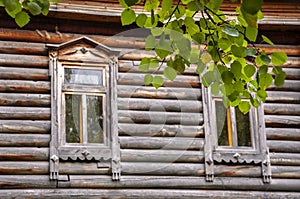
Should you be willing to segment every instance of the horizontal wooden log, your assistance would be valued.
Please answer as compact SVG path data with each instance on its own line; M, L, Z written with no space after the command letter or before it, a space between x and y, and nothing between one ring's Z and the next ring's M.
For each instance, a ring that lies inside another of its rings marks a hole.
M117 89L118 91L118 97L131 98L141 98L162 99L168 99L189 100L200 100L201 98L201 89L197 88L191 88L169 87L161 87L157 89L151 86L148 87L140 85L141 86L136 86L118 85Z
M90 163L84 162L60 162L59 165L59 173L62 175L82 174L91 175L91 174L96 175L109 175L111 172L111 162L98 162L100 163L94 162L88 162ZM99 167L97 167L97 165L98 163Z
M48 68L49 67L48 60L49 60L48 56L27 55L21 55L23 56L12 54L0 54L0 66L4 66L23 67L44 68Z
M194 113L172 112L168 112L140 111L135 111L119 110L118 112L119 122L122 123L136 123L157 124L172 124L191 125L195 126L197 125L201 125L203 122L203 115L200 113Z
M283 165L296 166L300 166L300 153L288 153L290 152L285 153L281 153L275 152L277 153L270 153L270 158L272 166L273 165Z
M202 138L188 138L176 137L172 138L160 137L141 137L133 136L129 137L121 136L123 137L119 137L120 141L121 148L126 149L158 149L185 150L201 150L203 149L204 141Z
M187 112L201 112L202 110L202 103L201 101L181 100L176 100L178 99L172 100L161 99L159 100L148 99L134 98L119 98L118 101L118 107L119 109L128 110L133 110L152 111L156 111Z
M120 136L128 135L133 136L148 136L153 137L151 136L162 137L204 137L204 130L203 126L193 126L175 125L171 125L151 124L147 125L141 124L133 124L119 123L118 125L119 131L118 131Z
M49 179L49 175L0 175L0 187L3 188L55 188L56 186L56 182L54 181L50 181Z
M24 106L31 107L29 106L40 107L50 107L51 103L49 94L30 94L12 93L1 93L0 98L0 105L3 106Z
M153 149L149 150L135 149L122 149L121 152L121 162L166 162L170 163L174 162L183 163L202 163L204 162L204 158L203 151L180 150L163 150L165 149L159 150Z
M40 107L39 108L35 107L19 107L7 106L3 106L1 107L0 108L0 119L15 119L34 120L49 120L50 118L50 108Z
M267 127L282 127L284 128L289 127L293 128L294 127L299 127L300 125L300 116L296 116L282 115L265 115L264 118L265 118L265 122Z
M0 160L3 161L48 161L49 159L49 148L45 148L29 147L0 147Z
M267 140L267 144L271 152L281 152L296 153L300 153L300 141L287 141L271 140Z
M190 76L178 75L173 81L167 80L165 77L163 86L166 87L185 87L189 88L194 87L198 88L200 87L200 83L199 76ZM140 86L144 85L144 74L130 73L119 73L119 75L118 84L123 85L140 85Z
M32 161L28 162L24 161L17 161L11 162L1 161L0 164L0 175L41 175L45 174L45 175L49 174L49 162L47 161Z
M123 72L138 73L145 73L140 70L139 69L140 61L132 60L120 60L119 63L119 72ZM186 75L197 75L196 72L196 67L195 65L191 65L191 66L186 68L184 72L181 74ZM164 63L160 62L160 70L158 71L155 69L149 69L149 71L147 71L151 73L154 72L157 74L162 74L164 70L166 67L166 63Z
M300 90L300 80L285 80L284 85L281 87L277 87L273 84L267 89L269 90L284 91L295 91L299 92Z
M299 92L293 92L275 91L267 91L268 98L267 96L266 102L273 102L290 103L299 103L300 101L300 97Z
M123 162L121 163L122 169L122 173L124 173L124 175L158 175L158 176L162 175L185 176L204 176L205 173L204 168L204 164L178 163L162 163L140 162L135 162L133 163Z
M267 139L274 140L287 140L300 141L300 129L298 128L266 128L266 131Z
M45 147L49 146L50 139L50 135L46 134L7 134L1 133L0 140L0 147Z
M48 69L41 69L25 68L7 67L0 67L0 79L4 79L23 80L49 80L49 73Z
M293 80L300 80L300 68L283 68L283 70L286 74L286 79ZM299 53L300 55L300 52Z
M264 106L264 112L265 114L282 115L300 115L300 104L291 104L283 103L285 104L273 103L265 103ZM299 94L300 96L300 93Z
M206 189L245 190L250 191L248 190L289 191L299 191L300 183L299 179L273 179L271 184L264 184L261 178L252 178L220 177L216 177L213 183L209 182L206 182L205 177L175 176L126 176L124 175L119 183L115 183L112 181L110 176L82 175L70 175L70 182L58 182L58 187L83 188L89 187L92 188L159 188L173 188Z
M157 189L149 189L151 188L143 189L128 189L124 188L120 189L92 189L88 188L78 189L40 189L34 188L36 189L23 189L19 190L15 189L5 190L0 190L0 196L2 199L21 198L40 199L41 197L49 199L74 199L72 198L80 199L84 199L89 198L93 199L102 198L111 198L134 199L141 199L139 198L148 199L158 198L165 199L204 199L227 198L237 198L250 199L257 198L272 199L295 198L299 197L299 192L295 191L296 192L288 191L283 192L275 191L249 191L227 190L216 190L186 189L167 189L163 188Z
M39 94L49 93L50 91L50 82L44 81L34 81L16 80L11 81L7 80L0 80L0 92L13 92L32 93L41 93Z
M36 43L24 42L6 41L0 41L0 53L11 54L33 55L43 55L47 56L47 50L44 43Z
M51 127L50 121L36 121L18 120L0 120L0 132L3 133L33 133L46 134L50 133L50 125Z

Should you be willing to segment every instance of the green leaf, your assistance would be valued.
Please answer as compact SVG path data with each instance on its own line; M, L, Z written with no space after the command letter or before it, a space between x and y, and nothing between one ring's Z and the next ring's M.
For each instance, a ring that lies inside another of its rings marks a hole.
M235 61L231 64L231 68L230 71L235 75L233 76L237 79L241 79L240 78L242 74L242 65L239 63L241 62Z
M150 74L146 74L144 77L144 82L146 86L150 85L151 84L153 80L153 76Z
M223 50L225 51L226 50L231 46L231 44L230 40L229 40L225 38L221 38L218 43L219 47Z
M258 84L256 80L251 80L253 81L248 82L248 84L247 84L250 91L252 92L256 92L258 88Z
M202 79L202 83L205 87L209 87L215 80L215 76L213 71L208 71L203 75Z
M184 61L182 57L177 55L176 57L175 55L175 59L172 66L174 69L180 73L183 73L185 69L185 66Z
M217 11L220 7L223 1L224 0L210 0L207 4L206 6L215 11Z
M265 90L261 90L261 89L257 91L257 95L258 99L259 99L264 102L265 102L265 101L267 97L267 92Z
M173 8L176 9L175 13L174 13L176 18L178 19L178 18L182 17L185 13L185 7L181 5L178 5L180 6Z
M231 50L234 56L239 57L245 57L246 55L246 48L244 47L239 47L235 45L232 45L231 48Z
M218 95L220 90L219 89L219 84L216 82L215 82L211 84L211 93L215 96L217 96Z
M273 52L271 56L272 56L272 60L271 58L273 64L279 66L277 65L281 65L284 64L287 60L288 57L287 57L286 53L282 52Z
M189 59L190 63L194 64L197 63L198 63L200 56L200 50L196 49L191 49L190 56L190 61Z
M257 108L257 106L258 108L260 104L258 100L250 96L250 101L252 105L253 106Z
M265 89L266 89L272 84L273 80L273 78L270 74L266 73L266 74L259 75L259 84L260 88Z
M43 4L41 5L43 5L42 10L42 14L45 16L49 13L50 3L48 0L43 0Z
M192 35L192 39L197 43L195 44L202 44L204 42L205 38L205 33L201 32L199 32L197 33Z
M249 111L251 107L248 101L241 101L238 106L239 110L244 114L247 114Z
M123 8L128 8L128 6L125 1L126 0L119 0L120 6L121 4ZM54 0L52 0L52 1L53 1Z
M145 11L150 12L156 10L157 10L158 7L160 3L159 0L146 0L144 7Z
M129 5L129 7L134 5L138 3L140 1L138 0L124 0L124 2L125 2L128 7Z
M28 5L27 3L28 9L32 15L37 15L41 14L42 10L42 9L37 3L33 2L29 2Z
M246 56L252 56L256 54L257 53L256 49L252 48L247 48L245 52L246 54Z
M224 83L227 84L232 84L233 79L234 75L233 73L229 71L224 71L226 72L223 72L221 76Z
M5 7L6 12L13 18L15 18L16 15L22 11L22 6L18 0L4 0L3 3Z
M257 16L257 14L251 14L246 11L244 10L246 9L241 8L242 15L244 20L246 21L248 25L255 27L257 27L258 14Z
M148 50L153 50L151 49L155 48L155 44L156 40L155 42L155 37L151 35L150 35L148 36L147 36L145 44L145 49Z
M272 70L272 72L276 75L277 75L283 72L282 68L279 66L274 66Z
M135 21L136 17L135 13L132 9L128 8L129 9L126 9L122 12L121 17L121 21L123 26L126 25L132 24Z
M193 11L197 11L202 10L203 12L204 8L199 1L192 1L188 3L187 6L188 10Z
M153 58L147 58L146 57L142 58L142 59L139 66L139 70L146 72L151 68L157 68L159 65L159 61L157 59Z
M255 74L256 70L254 66L249 64L247 64L244 68L244 74L249 78L250 78Z
M274 82L277 87L280 87L284 85L284 83L286 76L285 72L282 71L282 72L276 75L275 76L275 81Z
M153 36L160 36L164 31L164 29L159 27L153 27L155 28L151 28L151 32Z
M248 13L254 15L252 14L256 14L261 8L263 4L263 0L243 0L242 3L241 8Z
M246 29L246 37L251 41L255 42L257 37L258 32L258 28L251 26L247 26Z
M152 85L157 89L163 85L163 78L160 76L155 76L154 78L153 76Z
M203 64L205 64L209 63L212 59L211 55L209 53L205 52L201 55L201 58L200 58Z
M201 62L201 59L198 63L196 70L196 71L197 74L201 74L204 70L205 69L205 65Z
M262 54L264 55L260 55L260 59L266 64L269 64L271 62L271 58L270 60L269 56Z
M198 25L196 25L194 19L191 17L186 17L185 19L185 23L187 30L191 36L192 35L193 35L199 32L200 30Z
M271 45L274 45L274 43L267 37L263 35L261 35L263 39L263 41Z
M163 0L162 3L162 10L165 10L163 11L167 10L171 10L172 4L173 1L171 0Z
M166 67L164 70L164 76L168 79L172 81L176 78L177 74L176 70L174 68L170 67Z
M15 17L15 21L19 27L22 27L29 23L30 19L30 17L27 13L22 11L23 12L19 12Z
M234 37L238 37L239 35L239 34L238 30L234 28L229 26L225 26L222 30L224 33L230 36Z
M263 66L259 67L258 72L259 75L262 75L267 74L268 70L268 66L266 65L261 65Z
M136 24L140 27L142 28L142 26L143 28L147 19L147 15L142 13L143 14L139 14L136 19Z

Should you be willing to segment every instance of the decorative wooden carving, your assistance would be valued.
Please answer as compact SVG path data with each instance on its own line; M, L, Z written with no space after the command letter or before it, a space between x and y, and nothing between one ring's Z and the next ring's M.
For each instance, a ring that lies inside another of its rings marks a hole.
M117 115L117 80L118 62L117 58L118 52L113 50L86 37L82 37L59 45L47 45L49 52L49 71L51 78L51 131L50 154L50 180L59 180L59 160L65 160L77 161L75 160L86 161L95 160L101 162L111 161L112 180L120 180L121 173L120 158L120 145L118 140ZM104 93L105 99L103 103L105 108L103 113L104 117L105 132L103 132L104 139L103 143L95 144L72 144L66 143L64 134L65 130L64 119L64 102L62 93L64 89L73 89L65 86L63 82L64 77L63 73L65 64L67 66L74 66L79 69L87 66L101 69L105 74L102 88L95 86L86 91L84 87L74 86L74 89L78 89L82 92L97 93Z

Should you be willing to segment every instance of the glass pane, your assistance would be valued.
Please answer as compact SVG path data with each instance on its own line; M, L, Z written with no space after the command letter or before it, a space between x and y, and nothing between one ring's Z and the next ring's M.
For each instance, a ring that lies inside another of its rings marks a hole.
M224 106L222 101L216 100L215 99L216 117L217 127L218 145L221 146L229 146L228 136L227 119L227 114L226 109Z
M64 81L65 83L78 84L84 84L97 85L101 85L103 84L102 75L102 70L81 69L69 68L65 68Z
M66 142L69 143L81 143L80 134L81 130L80 123L80 112L81 96L79 95L74 95L66 94L65 97L65 116L66 114L65 122Z
M103 143L103 112L102 108L103 104L103 100L102 96L87 96L87 125L88 139L88 143Z
M250 122L249 113L248 113L245 115L240 111L238 107L235 108L236 118L237 130L238 146L252 146L251 141L251 137Z

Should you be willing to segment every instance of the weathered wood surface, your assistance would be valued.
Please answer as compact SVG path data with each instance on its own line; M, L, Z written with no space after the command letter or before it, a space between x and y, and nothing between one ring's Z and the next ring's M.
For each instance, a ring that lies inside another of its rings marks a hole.
M42 94L49 93L50 91L50 82L44 81L35 81L17 80L10 81L4 80L0 80L0 92L13 92L32 93L38 93Z
M290 104L284 103L286 104L272 103L265 103L264 106L264 112L265 114L282 115L300 115L300 104ZM300 93L299 94L300 96Z
M46 56L30 55L22 55L22 56L15 54L0 54L0 66L11 66L16 67L43 68L48 68L48 59L50 59Z
M270 153L270 158L272 166L273 165L283 165L296 166L300 166L300 153L288 153L290 152L285 153L273 152L274 153Z
M173 81L167 80L165 77L163 86L166 87L187 87L189 88L194 87L198 88L200 87L200 83L199 76L190 76L178 75ZM123 85L140 85L140 86L144 85L144 78L145 74L131 73L119 73L119 75L118 84Z
M203 115L200 113L194 113L176 112L172 112L144 111L135 111L119 110L118 112L119 122L122 123L136 123L157 124L172 124L193 125L201 125L203 122ZM1 118L1 113L0 116Z
M197 88L190 88L168 87L161 87L158 89L153 88L155 87L149 86L147 87L142 85L138 86L122 85L118 85L117 90L118 88L118 97L131 98L141 98L162 99L168 99L189 100L200 100L201 98L201 89Z
M56 186L56 182L52 181L49 180L49 175L0 175L0 186L2 189L5 188L55 188Z
M292 92L286 91L288 92L282 91L267 91L267 94L268 96L266 100L267 104L269 102L273 102L290 103L300 103L300 97L299 92Z
M1 106L0 109L0 119L19 119L38 120L50 120L50 108L40 107L21 107L5 106Z
M278 127L295 128L300 126L300 116L296 116L282 115L265 115L265 122L267 127Z
M45 148L29 147L0 147L0 160L3 161L49 161L49 148Z
M12 161L5 162L7 161L1 161L0 164L0 175L44 175L42 174L47 175L49 172L49 162L47 161L32 161L28 162L24 161L18 161L10 162Z
M274 140L287 140L300 141L300 129L298 128L266 128L266 131L267 139Z
M36 107L50 107L50 95L48 94L31 94L13 93L1 93L0 96L0 105L3 106L24 106L31 107L29 106Z
M139 137L135 136L127 137L123 136L119 138L120 142L121 148L132 149L158 149L185 150L203 150L204 141L203 138L191 138L175 137L171 138L163 137Z
M51 135L45 134L9 134L1 133L0 140L0 147L45 147L49 146L50 136Z
M175 125L171 125L151 124L147 125L141 124L133 124L119 123L118 125L119 131L118 131L120 136L128 135L133 136L143 136L170 137L204 137L204 130L203 126L193 126Z
M28 54L33 55L47 55L47 53L48 53L44 43L35 43L25 42L7 41L0 41L0 53L9 54L15 54L28 55Z
M121 153L122 162L168 162L189 163L202 163L204 162L204 158L203 151L181 150L168 150L160 149L162 150L153 149L149 150L137 149L123 149L122 148Z
M155 100L151 99L131 98L119 98L118 101L118 109L125 110L133 110L154 111L164 111L191 112L201 112L202 110L202 103L201 101L181 100L176 100L178 99L172 100Z
M251 199L256 198L273 199L294 198L298 198L300 192L284 191L286 192L272 191L248 191L226 190L203 190L199 189L195 190L189 189L162 189L164 188L157 189L153 189L149 188L145 189L124 189L126 188L118 189L91 189L87 188L81 189L37 189L8 190L0 190L0 198L3 199L19 198L42 199L75 199L97 199L101 198L120 199L120 198L127 199L151 199L155 198L164 199L201 199L218 198L229 199L236 198Z
M261 178L239 178L239 180L235 177L216 177L213 183L207 182L204 177L175 176L134 176L136 175L128 176L122 176L120 182L116 183L112 181L110 176L82 175L70 175L70 182L58 182L58 187L83 188L89 187L92 188L166 188L178 188L185 189L183 188L196 189L224 189L228 190L232 189L237 190L253 190L260 191L258 190L281 191L299 191L300 183L299 179L272 179L272 183L268 184L264 184ZM2 181L7 181L12 180L17 177L15 175L13 179L5 177Z
M269 90L284 91L295 91L299 92L300 90L300 80L285 80L285 82L283 86L281 87L277 87L273 84L267 89Z
M4 79L21 80L32 80L36 81L41 80L49 80L49 76L48 69L41 69L25 68L7 67L0 67L0 79Z
M277 140L267 140L267 144L270 150L270 152L279 152L296 153L300 153L300 141L295 141Z
M41 134L50 133L50 125L51 127L50 121L40 121L34 120L36 121L17 120L0 120L0 132L3 133L37 133Z

